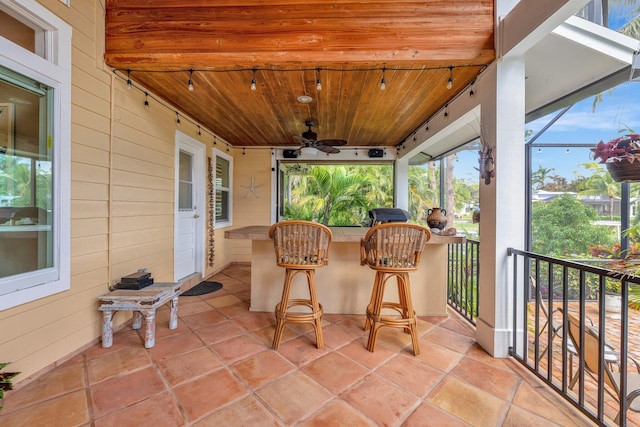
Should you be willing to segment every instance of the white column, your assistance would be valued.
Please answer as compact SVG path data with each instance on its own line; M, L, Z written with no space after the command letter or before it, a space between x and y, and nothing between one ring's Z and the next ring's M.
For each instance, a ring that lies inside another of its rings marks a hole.
M525 113L525 66L523 57L509 57L495 62L487 71L486 84L481 106L481 125L485 143L494 146L495 176L489 185L480 182L480 203L481 209L480 232L480 255L479 311L476 330L476 341L494 357L507 357L511 339L513 295L510 285L513 281L511 271L512 259L507 256L507 247L523 249L525 229L524 219L525 209L524 191L525 175L524 117ZM494 90L488 90L494 84Z
M408 158L402 158L395 161L394 175L395 201L395 207L409 211L408 202L409 198L408 177L408 172L409 162Z

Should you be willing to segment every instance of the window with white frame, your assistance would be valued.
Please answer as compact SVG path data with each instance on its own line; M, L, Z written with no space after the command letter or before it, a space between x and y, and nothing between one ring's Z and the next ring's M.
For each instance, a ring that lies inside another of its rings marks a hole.
M215 221L215 228L227 227L232 225L232 189L233 161L232 157L218 150L214 149L215 164Z
M0 29L10 25L12 31L0 33L0 172L0 289L0 310L9 308L70 289L70 196L70 163L71 27L34 0L7 0L0 3Z

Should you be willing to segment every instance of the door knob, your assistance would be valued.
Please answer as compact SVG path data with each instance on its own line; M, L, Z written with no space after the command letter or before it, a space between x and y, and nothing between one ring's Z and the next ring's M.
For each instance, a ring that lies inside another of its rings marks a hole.
M199 218L199 215L198 214L194 214L193 218L194 217L195 218Z

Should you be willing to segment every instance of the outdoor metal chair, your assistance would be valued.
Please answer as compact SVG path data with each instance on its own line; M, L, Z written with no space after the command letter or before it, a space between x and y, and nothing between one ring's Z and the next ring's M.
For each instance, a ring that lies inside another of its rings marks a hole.
M545 304L542 293L536 283L536 280L530 276L530 286L535 290L537 299L544 319L543 326L539 329L537 338L539 342L547 341L543 335L548 326L551 330L551 345L557 336L561 340L564 334L562 322L555 321L554 316L557 312L562 316L563 309L559 307L554 308L550 314L549 311L548 302ZM572 389L575 385L579 378L578 371L573 375L573 357L579 355L572 341L568 339L567 344L567 350L569 357L569 388ZM605 343L605 363L612 366L620 364L618 355L611 346ZM543 359L550 346L546 346L540 354L538 358ZM587 316L584 317L591 327L594 325L593 321ZM567 310L570 312L575 311Z
M568 317L569 328L568 332L569 336L575 347L577 355L584 354L584 361L585 371L589 375L597 382L600 363L599 354L599 332L594 328L587 325L581 324L580 320L570 313L566 313ZM632 357L627 356L628 360L632 362L635 373L630 368L627 372L627 380L626 385L627 391L626 400L627 408L640 413L640 400L636 401L636 399L640 394L640 366ZM612 364L605 361L603 368L604 375L605 391L617 401L620 402L621 398L620 386L621 380L621 375L619 371L612 371ZM619 424L621 414L619 411L614 421ZM582 346L581 337L581 331L583 332L584 340L584 346ZM575 376L579 377L580 371Z

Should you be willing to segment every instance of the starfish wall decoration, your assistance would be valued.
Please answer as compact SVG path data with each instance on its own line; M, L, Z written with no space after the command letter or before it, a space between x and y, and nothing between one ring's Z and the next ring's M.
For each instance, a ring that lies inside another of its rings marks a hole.
M245 198L246 198L251 194L253 194L256 198L260 198L256 192L257 189L263 186L264 185L255 185L253 176L251 176L251 182L250 186L242 185L241 187L249 189L248 190L244 197Z

